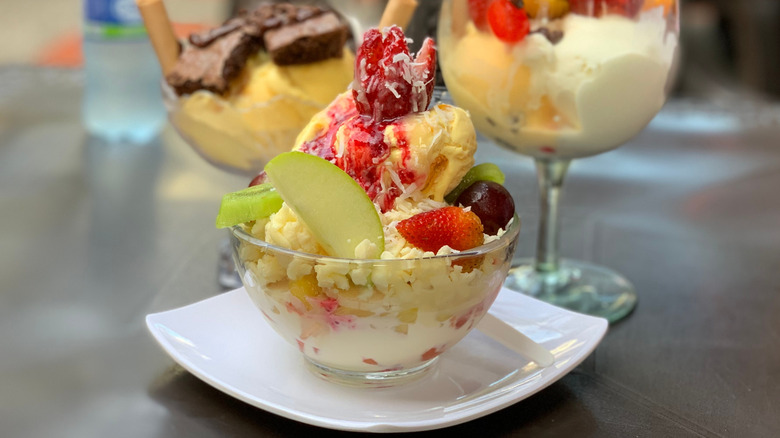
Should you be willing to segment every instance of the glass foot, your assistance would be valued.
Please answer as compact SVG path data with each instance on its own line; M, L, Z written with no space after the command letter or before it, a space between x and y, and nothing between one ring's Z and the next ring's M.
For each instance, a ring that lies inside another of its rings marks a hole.
M505 284L507 288L517 291L557 306L581 313L605 318L611 323L617 322L629 314L635 307L637 299L633 286L623 277L610 269L580 261L562 260L558 271L550 272L540 272L534 269L534 259L521 259L510 271Z
M309 370L319 377L331 382L337 383L342 385L356 387L369 387L376 388L391 387L412 382L426 375L434 366L438 359L437 357L413 368L389 371L373 372L366 372L350 371L335 369L317 362L304 355L305 362Z

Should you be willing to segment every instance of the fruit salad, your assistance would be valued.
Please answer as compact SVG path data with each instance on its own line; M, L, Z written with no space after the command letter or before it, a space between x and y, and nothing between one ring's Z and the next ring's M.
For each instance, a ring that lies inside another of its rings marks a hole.
M674 27L677 10L676 0L454 0L444 4L439 29L439 39L442 46L441 66L447 87L456 103L469 109L477 129L502 145L537 158L575 158L597 154L621 145L645 127L663 105L678 43Z
M248 293L273 327L302 352L318 373L338 379L345 374L362 383L415 374L473 329L495 299L508 271L520 226L511 196L503 186L504 174L492 163L475 164L476 134L466 111L440 102L431 104L437 53L432 39L427 39L414 57L408 50L406 38L399 27L368 30L356 54L355 78L350 90L340 95L302 130L293 149L272 159L246 189L224 196L216 226L231 227L237 264Z

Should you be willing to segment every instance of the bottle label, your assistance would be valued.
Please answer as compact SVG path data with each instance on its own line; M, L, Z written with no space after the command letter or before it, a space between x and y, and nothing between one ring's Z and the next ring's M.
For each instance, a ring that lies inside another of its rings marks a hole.
M92 38L113 39L141 37L146 37L146 30L139 11L134 0L85 0L84 5L85 25L85 35Z

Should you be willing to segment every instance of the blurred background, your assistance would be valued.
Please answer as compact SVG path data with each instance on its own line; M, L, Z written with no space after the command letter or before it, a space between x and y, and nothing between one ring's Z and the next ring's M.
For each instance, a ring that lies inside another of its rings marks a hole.
M735 93L761 100L780 100L780 41L780 0L681 0L681 38L683 55L678 78L674 92L675 96L728 102ZM82 0L2 0L2 25L0 29L0 65L47 65L68 68L80 68L82 63L81 46ZM252 0L164 0L170 16L178 25L179 33L186 34L193 26L219 24L236 9L251 6ZM422 0L411 26L415 37L433 31L439 0ZM359 3L335 0L335 4Z

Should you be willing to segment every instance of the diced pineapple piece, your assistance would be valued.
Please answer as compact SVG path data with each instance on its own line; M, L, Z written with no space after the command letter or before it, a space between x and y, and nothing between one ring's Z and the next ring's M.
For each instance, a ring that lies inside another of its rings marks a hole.
M307 310L312 310L312 305L308 302L308 298L316 297L321 294L321 290L317 284L316 275L310 274L302 277L296 280L291 281L289 285L290 293L297 298L303 303Z
M454 316L452 315L454 314L450 313L441 312L437 314L436 319L439 322L443 322L448 320Z
M400 322L410 324L416 322L417 318L418 308L410 308L399 312L397 317Z
M373 316L374 312L366 310L351 307L339 306L333 313L337 315L351 315L359 317L364 317Z

